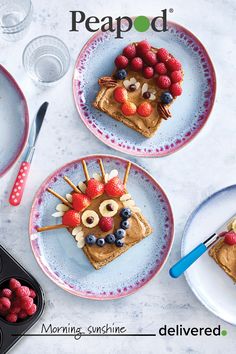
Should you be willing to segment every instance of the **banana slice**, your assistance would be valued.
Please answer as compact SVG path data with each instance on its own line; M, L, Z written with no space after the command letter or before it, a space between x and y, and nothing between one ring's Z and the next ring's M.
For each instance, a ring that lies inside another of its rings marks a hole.
M111 199L110 199L102 202L99 207L99 210L102 216L106 217L110 217L114 216L117 212L119 207L117 202Z
M91 210L86 210L82 215L82 222L85 227L92 228L96 226L99 222L99 217L97 213L95 211Z

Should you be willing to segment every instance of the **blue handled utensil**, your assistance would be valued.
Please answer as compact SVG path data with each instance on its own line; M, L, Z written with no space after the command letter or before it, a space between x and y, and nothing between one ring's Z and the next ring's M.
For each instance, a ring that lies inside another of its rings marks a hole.
M236 214L234 214L231 218L226 221L223 225L216 230L216 232L209 237L202 243L201 243L186 255L178 261L175 265L170 268L169 273L172 278L177 278L181 275L199 258L211 247L217 242L222 235L222 233L226 231L227 230L227 226L231 224L234 219L236 218Z

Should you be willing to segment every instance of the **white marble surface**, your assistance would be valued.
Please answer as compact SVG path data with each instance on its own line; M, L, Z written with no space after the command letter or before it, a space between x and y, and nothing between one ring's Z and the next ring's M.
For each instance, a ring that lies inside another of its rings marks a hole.
M0 204L0 221L1 243L41 282L46 294L46 309L40 321L31 332L40 331L43 322L56 325L77 324L85 327L89 324L100 325L105 323L125 325L130 332L157 332L159 326L181 324L187 327L192 326L215 326L220 324L228 330L228 337L194 337L114 338L84 338L77 342L71 338L23 338L11 352L16 354L31 353L98 353L138 353L235 353L235 328L225 323L207 311L195 297L189 288L184 278L174 281L168 275L168 267L180 257L180 245L183 228L190 213L200 201L213 192L225 186L235 183L236 157L235 153L236 105L235 94L236 54L235 25L236 5L234 0L165 1L143 0L96 1L92 0L81 1L71 0L34 0L34 16L30 31L25 38L16 43L0 42L0 61L16 78L22 87L28 99L31 116L44 99L50 101L50 107L40 136L22 206L16 208L10 207L7 202L10 189L17 169L16 164L1 181ZM74 61L82 46L91 35L86 31L82 31L78 34L69 33L70 19L69 10L82 10L91 15L103 16L108 14L113 16L126 15L152 15L161 9L174 7L171 19L184 25L197 35L207 48L213 60L217 74L218 88L214 110L205 128L191 144L175 154L161 159L139 159L139 163L151 172L165 189L172 204L176 225L175 241L168 262L160 274L144 288L132 296L117 301L105 302L89 301L77 298L65 292L52 283L39 268L32 254L29 243L27 227L31 203L35 192L47 175L64 163L83 155L94 153L103 153L120 154L108 148L92 136L80 120L75 108L71 91L71 78ZM41 34L53 34L63 39L69 47L72 58L71 69L66 78L57 87L43 91L35 87L25 75L21 62L22 51L29 40Z

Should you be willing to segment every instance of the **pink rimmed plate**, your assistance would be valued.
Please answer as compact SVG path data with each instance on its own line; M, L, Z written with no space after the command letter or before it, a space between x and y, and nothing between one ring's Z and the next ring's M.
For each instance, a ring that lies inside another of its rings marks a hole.
M0 129L1 133L0 144L0 177L6 173L16 161L21 153L25 145L28 133L29 123L29 115L26 100L21 90L16 82L7 70L0 64L0 110L1 114L0 121Z
M207 120L213 107L216 90L216 78L214 68L208 53L200 41L190 32L185 28L169 21L169 32L157 33L151 30L144 33L139 33L133 29L125 33L123 40L114 38L114 33L106 32L97 32L85 45L81 51L76 62L73 80L73 90L76 106L83 122L95 136L109 146L115 149L131 155L149 157L160 157L173 153L191 141L203 127ZM110 75L114 69L114 59L128 43L136 42L146 38L155 47L164 47L182 62L184 73L183 92L182 96L176 99L171 108L172 116L168 121L163 121L160 128L152 138L146 138L126 126L94 108L92 104L99 89L97 81L99 77Z
M62 178L65 174L75 183L84 180L84 176L80 158L63 166L47 178L37 192L32 207L29 226L30 240L33 252L38 263L47 276L59 286L65 290L75 295L86 298L100 300L117 299L136 292L152 279L161 269L167 258L173 242L174 226L172 211L167 196L159 185L150 174L137 165L132 163L128 181L127 188L153 228L153 233L138 244L131 248L125 253L98 271L94 269L82 250L78 248L73 238L65 229L40 233L36 232L37 227L54 224L56 219L51 216L55 211L55 207L59 203L57 199L46 191L47 186L63 195L70 192L70 188ZM92 155L84 158L90 172L99 172L98 159L102 158L106 172L117 169L122 177L128 161L119 157L104 155Z

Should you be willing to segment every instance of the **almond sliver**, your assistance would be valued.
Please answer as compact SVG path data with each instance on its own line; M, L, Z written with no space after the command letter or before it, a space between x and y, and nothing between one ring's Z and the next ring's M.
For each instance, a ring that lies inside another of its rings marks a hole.
M232 223L232 228L235 233L236 231L236 221L235 219Z
M101 181L102 180L102 176L98 173L93 173L93 178L99 181Z
M146 83L144 83L142 87L142 94L148 90L148 84Z
M79 248L83 248L85 244L85 242L84 238L82 238L78 240L77 243L77 247Z
M65 212L59 211L52 214L52 216L56 218L61 217L65 214L63 213Z
M74 236L83 229L82 228L81 226L77 226L79 227L75 227L72 231L72 235Z
M134 200L130 199L130 200L123 202L123 204L126 208L127 207L131 208L135 206L135 204Z
M108 181L117 176L118 176L118 171L116 169L112 170L109 174Z
M127 193L128 194L125 194L120 197L120 201L127 201L131 199L131 195Z
M59 204L56 206L56 210L60 212L64 212L69 210L69 207L67 205L63 204Z
M72 202L72 195L68 193L67 195L66 193L66 199L70 202Z
M134 212L136 212L140 213L141 211L141 209L140 208L135 206L136 207L132 207L131 210Z
M82 238L85 238L83 237L84 235L83 231L81 231L77 233L75 237L76 241L78 241Z
M123 85L124 85L126 89L128 89L130 85L130 81L128 80L124 80Z
M87 188L85 183L83 182L79 182L78 186L82 193L85 193L86 189Z

